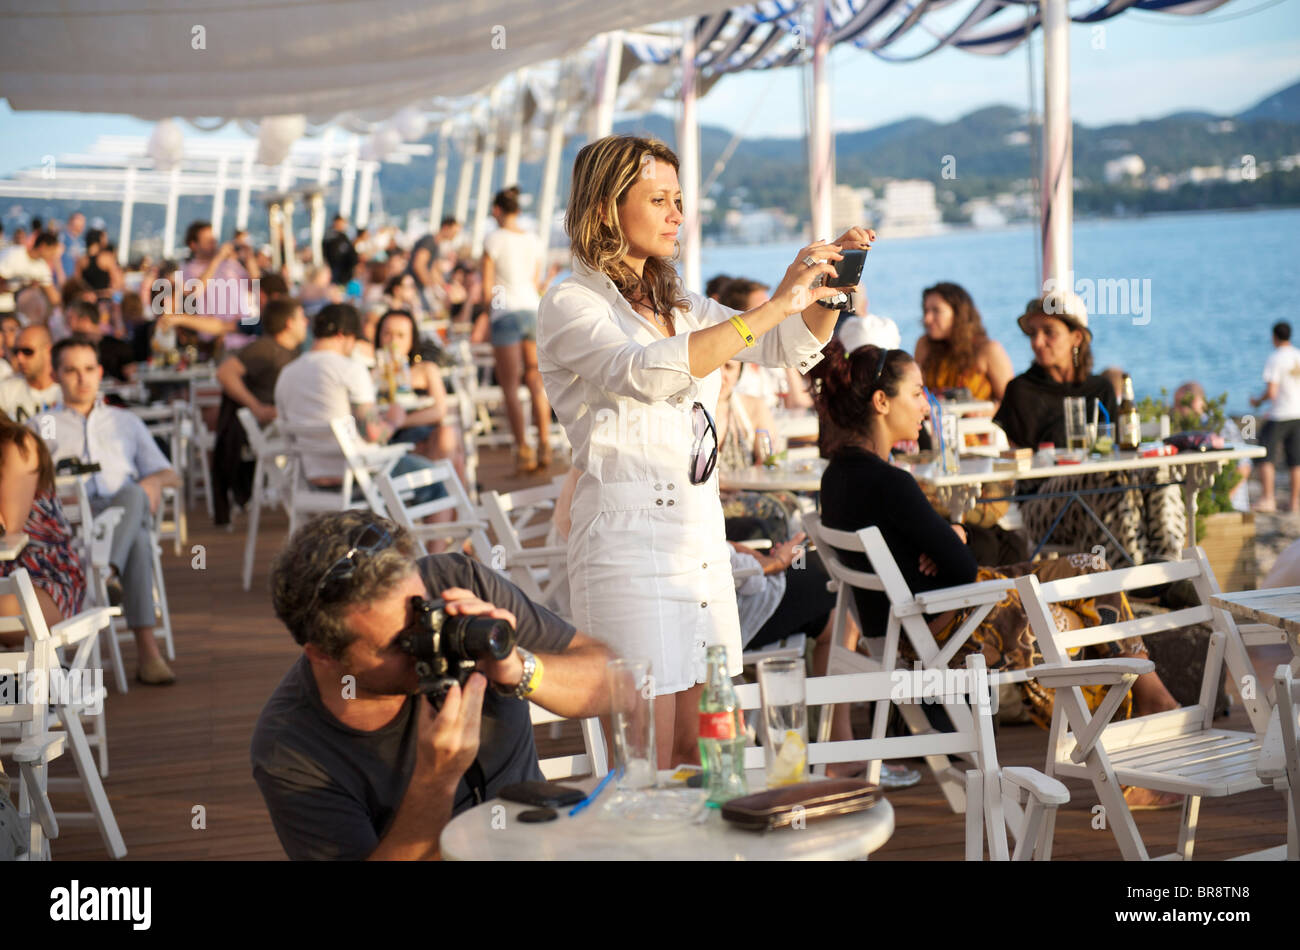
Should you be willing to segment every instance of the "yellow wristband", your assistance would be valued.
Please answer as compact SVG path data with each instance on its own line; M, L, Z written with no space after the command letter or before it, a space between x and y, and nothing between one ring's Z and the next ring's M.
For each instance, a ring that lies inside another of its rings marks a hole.
M740 335L744 341L746 347L750 347L754 346L756 341L754 336L747 324L740 315L736 315L730 318L730 322Z
M543 664L541 658L534 655L535 665L533 674L525 688L525 694L530 695L538 688L542 680L543 672Z

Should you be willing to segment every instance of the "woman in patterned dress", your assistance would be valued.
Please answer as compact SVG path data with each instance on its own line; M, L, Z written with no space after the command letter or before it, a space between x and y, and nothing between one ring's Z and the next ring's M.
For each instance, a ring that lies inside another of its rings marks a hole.
M79 559L71 547L72 533L54 491L54 476L52 460L42 440L26 428L0 415L0 532L7 534L27 533L29 540L15 559L0 562L0 576L7 576L24 567L30 576L46 622L51 625L80 612L85 594L85 576ZM16 615L20 611L15 595L0 596L0 615ZM21 646L23 634L0 634L0 645Z

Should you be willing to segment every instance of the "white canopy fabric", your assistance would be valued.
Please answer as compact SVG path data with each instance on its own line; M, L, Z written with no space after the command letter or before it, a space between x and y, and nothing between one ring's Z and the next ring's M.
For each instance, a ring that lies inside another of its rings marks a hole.
M370 0L52 0L46 4L0 10L0 91L13 109L121 113L148 119L171 117L259 118L268 115L304 114L315 124L357 110L393 110L430 98L469 95L520 68L564 56L600 33L717 12L733 5L727 0L659 0L648 6L641 0Z

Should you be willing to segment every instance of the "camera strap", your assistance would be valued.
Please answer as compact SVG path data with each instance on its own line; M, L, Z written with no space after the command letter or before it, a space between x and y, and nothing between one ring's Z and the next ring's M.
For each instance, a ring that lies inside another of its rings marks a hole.
M474 797L474 804L482 804L486 799L486 780L484 772L476 756L466 771L464 777Z

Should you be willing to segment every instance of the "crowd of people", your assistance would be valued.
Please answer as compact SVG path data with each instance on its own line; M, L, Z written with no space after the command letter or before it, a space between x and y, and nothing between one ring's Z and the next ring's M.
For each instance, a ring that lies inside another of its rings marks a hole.
M814 672L826 671L833 604L819 556L804 550L799 498L775 492L719 492L719 477L781 452L776 410L816 411L827 468L820 497L825 525L850 531L878 525L914 592L1033 572L1046 579L1098 570L1093 556L1027 563L989 540L978 515L952 525L890 453L923 442L933 395L986 401L1011 447L1065 442L1063 397L1088 396L1117 418L1115 384L1094 370L1088 314L1071 295L1035 298L1018 318L1034 361L1017 375L1004 346L989 336L971 294L949 281L925 289L918 304L923 333L907 353L897 324L871 313L860 291L855 312L823 305L839 292L823 283L846 251L870 248L877 235L864 226L804 247L771 282L719 275L701 295L684 290L673 263L683 214L675 153L656 140L614 135L588 144L576 158L566 218L573 272L556 286L536 238L521 225L518 189L497 193L481 258L469 260L454 218L405 248L394 231L351 230L340 216L299 276L241 232L224 244L205 220L187 227L185 262L137 260L124 269L105 234L74 213L62 229L37 225L0 254L0 339L0 519L33 540L3 571L27 568L50 621L80 610L86 590L51 479L63 458L99 463L90 485L92 507L125 509L112 540L110 591L135 635L141 683L175 681L155 645L149 531L164 488L179 483L174 467L135 415L100 399L104 375L131 381L142 363L184 350L216 356L223 399L215 418L214 516L223 525L252 490L238 410L247 407L259 424L320 425L351 416L363 440L410 444L395 475L449 459L463 479L466 446L443 377L447 325L491 346L520 474L550 469L552 412L572 445L572 468L555 517L567 564L567 603L535 605L500 575L461 553L427 554L395 524L362 511L317 518L295 531L271 571L274 611L304 651L261 713L252 745L254 776L291 858L433 857L445 821L512 782L540 777L525 698L568 717L608 713L604 665L611 655L651 659L659 766L699 760L697 714L707 646L725 644L733 676L744 652L804 631L814 640ZM424 702L406 646L412 598L443 601L447 614L498 617L515 627L519 646L449 691L438 709ZM1015 596L987 615L964 649L982 651L991 669L1021 669L1042 659ZM1120 594L1059 605L1058 624L1079 628L1133 616ZM881 597L861 596L848 639L883 635L887 608ZM337 451L303 456L305 477L322 488L344 481ZM1177 705L1154 672L1133 688L1135 715ZM1105 522L1139 519L1153 492L1136 483ZM1051 696L1027 682L1022 697L1035 722L1049 719ZM963 611L930 618L936 638L944 641L966 618ZM1068 525L1059 541L1088 552L1091 526ZM1182 540L1162 529L1165 547L1134 545L1139 556L1166 557ZM1133 789L1133 806L1164 807L1179 799ZM1108 645L1102 655L1145 656L1141 639ZM852 737L847 705L840 706L833 738ZM397 389L426 397L421 409L403 410ZM527 392L538 442L531 445L521 389ZM1293 431L1279 425L1291 466Z

